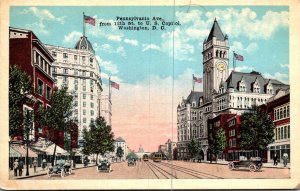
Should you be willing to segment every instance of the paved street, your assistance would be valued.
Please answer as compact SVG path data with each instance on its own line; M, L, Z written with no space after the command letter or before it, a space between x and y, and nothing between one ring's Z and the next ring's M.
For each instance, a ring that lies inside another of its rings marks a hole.
M263 167L260 172L251 172L245 169L236 170L230 171L227 165L221 164L197 163L178 161L164 161L160 163L153 163L152 161L146 162L137 162L137 165L128 167L126 162L116 163L112 163L112 172L109 173L103 172L98 173L96 170L96 166L85 168L78 169L74 170L72 174L62 178L59 176L53 176L49 178L47 175L40 176L29 178L32 179L45 179L49 180L62 179L158 179L167 179L171 178L175 179L186 178L192 179L201 178L209 179L216 178L289 178L290 170L289 168L267 168Z

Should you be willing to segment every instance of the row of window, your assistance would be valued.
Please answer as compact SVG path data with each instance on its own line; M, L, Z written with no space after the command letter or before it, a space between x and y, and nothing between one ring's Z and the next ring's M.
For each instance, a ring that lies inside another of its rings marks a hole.
M74 106L77 107L78 107L78 101L74 101ZM83 108L84 107L86 107L86 103L84 100L82 103ZM90 104L91 109L92 108L94 108L94 104L92 101Z
M82 120L83 123L86 124L87 122L87 118L85 117L83 117ZM94 119L92 117L90 120L91 125L92 124L94 123ZM78 123L79 122L78 117L75 117L75 122ZM86 127L84 124L83 128L87 128Z
M94 73L93 72L89 72L84 70L81 71L81 70L74 69L73 74L75 75L79 75L79 72L81 76L87 76L88 72L90 75L88 76L93 77L94 77ZM68 73L69 75L69 70L71 70L72 72L73 69L64 68L63 70L63 74L67 75ZM53 67L53 73L57 73L57 67Z
M94 116L94 110L90 110L90 115L93 116ZM83 111L83 115L86 115L86 110L85 109L81 110ZM78 115L78 110L75 110L75 115Z
M34 64L40 65L39 66L43 71L51 76L51 68L50 64L46 61L47 60L42 57L44 56L41 56L35 49L33 52L33 57L34 61L33 59Z
M240 82L239 83L238 89L240 92L244 92L247 91L245 83L242 81ZM253 85L253 92L256 93L260 93L261 91L261 89L258 83L259 82L255 82ZM273 90L271 85L268 85L267 88L266 93L269 94L273 94Z
M290 116L290 110L289 105L287 105L277 108L274 109L274 118L275 122L277 120L286 119L284 118L289 118Z
M225 98L224 98L217 100L217 111L218 111L222 110L226 108L226 103Z
M42 96L43 98L44 94L44 86L45 86L43 81L39 79L37 79L37 87L38 95ZM51 89L47 84L46 86L46 99L49 100L51 96Z
M226 57L227 51L217 50L215 52L215 56L219 58L226 58L227 56ZM213 57L213 53L212 52L208 52L205 56L205 60L207 60Z
M64 59L68 59L69 55L68 53L63 53L63 57ZM57 56L57 52L56 51L52 51L52 55L55 59ZM83 62L86 61L86 56L81 56L81 58ZM74 55L74 59L75 61L78 60L78 55ZM90 60L91 64L93 62L93 58L91 56Z
M290 125L283 125L285 126L276 127L275 132L275 136L274 134L275 140L279 140L288 139L290 138Z

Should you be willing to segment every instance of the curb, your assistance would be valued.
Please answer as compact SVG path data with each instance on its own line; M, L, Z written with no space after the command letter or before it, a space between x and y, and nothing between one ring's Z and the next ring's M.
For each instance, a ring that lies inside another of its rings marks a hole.
M282 167L276 166L278 167L274 166L264 166L264 162L262 168L268 168L283 169L290 169L290 167ZM224 163L219 163L211 162L213 163L207 162L201 162L200 163L214 165L212 164L221 165L229 165ZM199 163L197 162L187 162L190 163Z
M10 179L11 180L23 179L35 177L40 176L47 175L46 171L45 173L30 175L31 176L18 177ZM79 169L93 167L97 165L91 165L93 166L81 167L80 167L72 169L72 170L76 170Z

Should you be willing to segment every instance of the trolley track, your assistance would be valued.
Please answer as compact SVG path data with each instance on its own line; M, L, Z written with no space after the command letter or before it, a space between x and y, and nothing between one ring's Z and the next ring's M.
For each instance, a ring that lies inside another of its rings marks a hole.
M166 162L161 162L160 164L167 167L171 168L171 169L179 171L183 173L188 174L194 177L204 179L202 178L218 179L216 178L220 179L224 179L221 177L217 176L203 172L195 170L180 166L172 164L164 163Z
M174 179L178 179L177 176L176 176L171 173L160 167L158 167L160 166L149 161L147 162L146 163L154 174L155 174L155 175L159 180L159 176L158 178L157 173L155 173L153 169L154 169L164 176L166 179L170 179L170 177L165 174L171 175L169 176L176 178Z

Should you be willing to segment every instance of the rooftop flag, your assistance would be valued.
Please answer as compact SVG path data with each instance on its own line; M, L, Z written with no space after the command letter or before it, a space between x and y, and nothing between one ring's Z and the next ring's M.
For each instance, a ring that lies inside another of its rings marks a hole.
M200 78L193 76L193 78L194 82L201 83L202 83L202 78Z
M84 15L84 22L92 25L95 26L96 20L96 19L89 16Z
M112 87L119 90L119 86L120 86L118 83L111 81L111 87Z
M244 61L244 60L243 56L238 54L234 53L234 57L235 59L240 61Z

